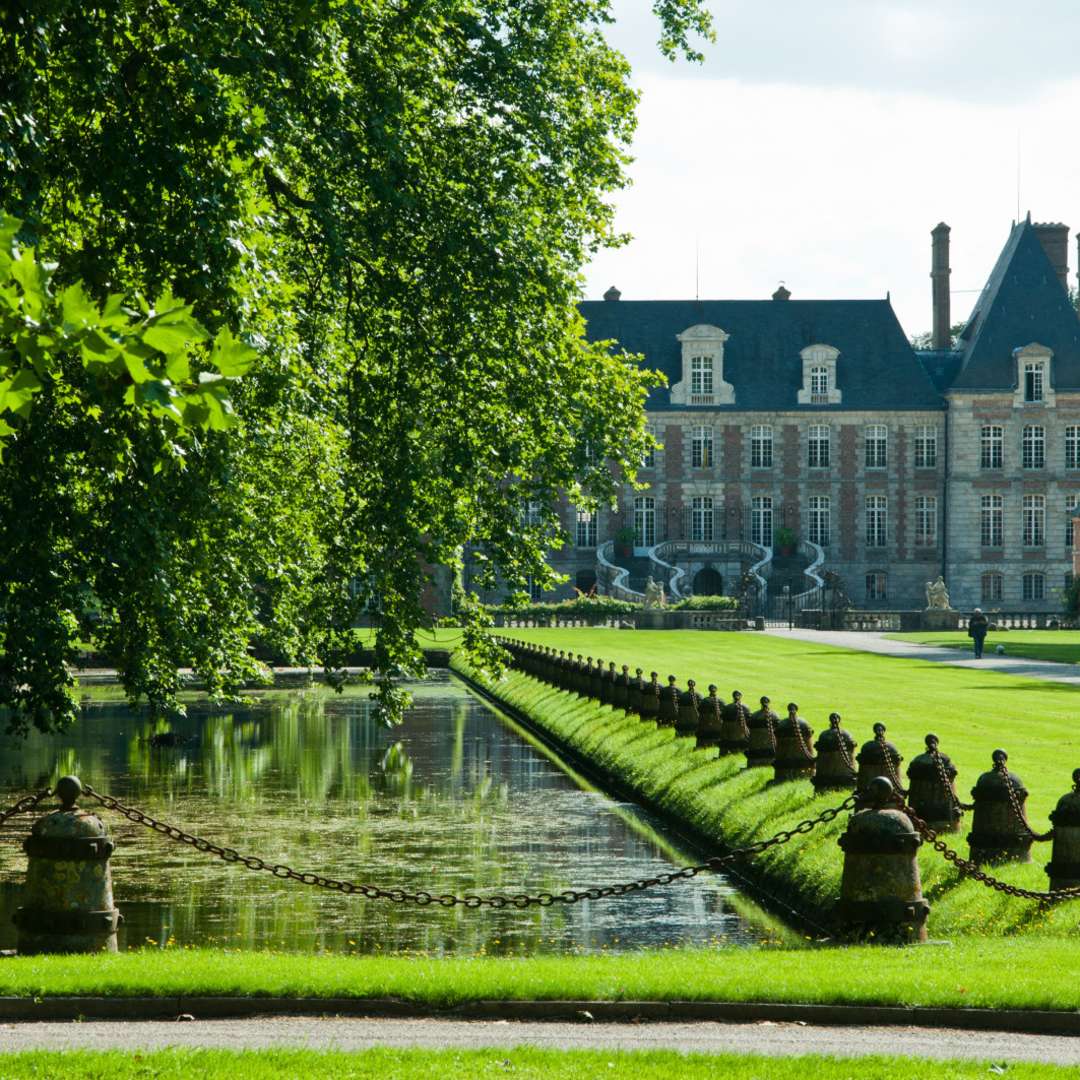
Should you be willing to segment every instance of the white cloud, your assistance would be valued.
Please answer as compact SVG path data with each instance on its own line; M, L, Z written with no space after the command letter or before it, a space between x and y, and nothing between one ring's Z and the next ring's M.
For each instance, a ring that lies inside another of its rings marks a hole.
M675 76L678 68L664 75L646 74L639 81L643 94L630 189L618 195L618 227L636 236L627 248L601 254L587 270L587 296L595 298L614 282L628 299L693 297L696 241L700 245L701 295L708 298L767 298L782 278L796 297L874 298L889 292L905 330L912 334L930 327L930 229L941 219L952 225L953 318L965 316L984 283L1016 214L1016 147L1018 130L1022 132L1023 158L1021 212L1031 209L1034 220L1062 220L1080 227L1080 154L1071 135L1080 107L1080 79L1045 84L1031 99L1012 104L935 98L925 94ZM1069 257L1075 273L1075 242Z

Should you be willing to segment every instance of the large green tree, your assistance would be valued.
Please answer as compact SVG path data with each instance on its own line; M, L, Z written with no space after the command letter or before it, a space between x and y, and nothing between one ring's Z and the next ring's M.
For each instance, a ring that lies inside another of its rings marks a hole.
M529 574L544 579L560 490L583 500L611 495L615 469L631 475L647 441L641 405L652 377L616 351L586 342L577 309L581 266L599 246L615 243L609 196L623 184L636 103L626 61L604 41L610 0L306 0L14 0L1 17L0 207L24 221L22 239L57 262L57 289L80 280L96 302L112 293L183 296L210 333L239 328L259 357L231 394L239 424L178 437L167 416L121 409L104 417L86 409L88 372L72 370L70 394L41 393L33 411L16 421L0 470L0 704L15 706L16 727L70 719L68 663L87 621L118 662L128 691L164 707L174 703L178 666L191 662L217 692L232 693L252 671L248 642L258 635L289 659L343 663L361 609L379 610L377 650L385 670L420 667L412 633L427 620L419 600L431 565L460 566L464 546L479 545L491 573L519 587ZM693 55L691 36L710 32L702 0L655 0L663 51ZM471 600L461 596L468 648L486 649ZM544 507L539 524L522 523L524 501ZM388 682L381 690L388 710L401 705Z

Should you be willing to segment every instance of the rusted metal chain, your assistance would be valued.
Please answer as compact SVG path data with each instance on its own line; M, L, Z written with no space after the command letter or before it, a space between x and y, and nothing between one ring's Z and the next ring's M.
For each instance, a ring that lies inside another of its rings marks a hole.
M1005 766L1002 773L1005 786L1013 813L1022 827L1034 841L1047 841L1053 839L1053 830L1043 834L1036 833L1028 821L1023 808L1020 804L1012 779Z
M309 872L299 872L284 864L268 862L255 856L247 856L159 820L110 796L85 786L83 795L135 822L178 842L215 856L228 863L237 863L251 870L267 872L276 877L349 895L358 894L370 899L381 899L424 906L435 904L449 908L460 906L470 909L485 907L500 909L508 907L523 909L533 906L549 907L557 903L566 904L617 897L695 877L701 873L719 871L730 862L755 855L812 831L817 825L830 821L855 806L855 796L850 796L842 803L773 836L703 862L651 877L618 884L581 889L568 889L558 893L474 895L435 894L424 890L412 891L340 880Z
M929 752L935 763L943 789L952 802L955 809L961 811L969 811L974 809L974 804L963 804L956 793L954 784L947 775L940 753L935 744Z
M966 876L970 877L984 885L1006 895L1048 903L1054 903L1080 897L1080 887L1042 892L1027 889L1004 882L982 871L977 864L964 858L938 838L938 834L905 803L901 803L901 808L908 816L922 837L929 843L948 861L952 863Z
M27 795L21 798L9 808L0 811L0 827L10 818L32 810L53 793L51 789L46 789L36 793Z

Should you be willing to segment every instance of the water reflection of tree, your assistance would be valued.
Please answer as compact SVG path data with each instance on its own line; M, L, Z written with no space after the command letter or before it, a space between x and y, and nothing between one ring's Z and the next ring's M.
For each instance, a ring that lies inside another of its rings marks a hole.
M336 877L438 892L516 891L523 886L557 892L581 881L576 854L611 841L606 835L565 840L545 787L552 784L550 768L481 708L459 693L421 699L405 726L390 733L371 717L367 700L357 695L337 698L317 690L277 696L265 704L223 712L194 707L171 728L187 738L179 748L154 749L149 740L161 727L119 706L90 710L85 722L64 736L19 744L17 762L0 752L0 790L27 787L25 776L78 771L85 779L226 846ZM555 909L474 913L432 906L424 909L326 893L213 861L112 815L107 819L120 844L114 863L116 889L127 920L127 943L213 941L237 947L421 950L434 953L543 947L550 937L591 937L589 910ZM0 849L0 883L20 879L24 863L14 844ZM7 925L15 895L6 889L0 893L0 947L7 947Z

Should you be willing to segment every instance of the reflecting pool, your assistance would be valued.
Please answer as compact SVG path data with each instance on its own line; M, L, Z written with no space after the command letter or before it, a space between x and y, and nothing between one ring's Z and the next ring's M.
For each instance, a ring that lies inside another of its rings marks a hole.
M388 730L375 719L365 690L336 695L324 689L268 694L253 705L223 711L195 702L186 717L166 724L117 704L88 704L80 722L66 735L16 740L0 736L0 807L66 773L213 842L326 876L437 893L556 891L646 877L670 868L676 855L648 814L582 788L508 724L447 675L414 685L415 703L402 726ZM623 898L541 908L472 911L398 904L333 894L223 863L102 810L117 847L113 862L115 896L125 918L120 948L158 945L445 954L568 953L678 945L743 945L760 940L767 932L730 909L731 888L723 879L709 876ZM25 866L21 846L30 818L22 815L0 830L0 948L14 948L12 921ZM180 745L156 748L150 738L165 729L176 733Z

